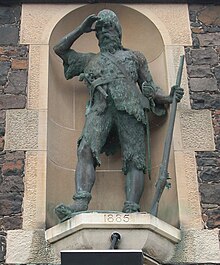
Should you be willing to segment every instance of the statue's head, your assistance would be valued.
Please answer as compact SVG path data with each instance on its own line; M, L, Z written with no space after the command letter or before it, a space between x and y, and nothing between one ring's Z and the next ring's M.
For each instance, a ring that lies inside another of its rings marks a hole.
M99 20L97 21L95 26L96 32L98 32L103 28L107 30L115 30L118 34L121 40L122 31L121 26L119 20L117 16L113 11L106 9L99 11L98 16Z
M106 9L104 9L98 13L98 15L99 21L98 19L95 25L96 35L99 41L99 45L101 49L104 48L102 49L108 48L109 45L117 45L121 48L121 43L122 31L121 26L119 20L117 16L113 11Z

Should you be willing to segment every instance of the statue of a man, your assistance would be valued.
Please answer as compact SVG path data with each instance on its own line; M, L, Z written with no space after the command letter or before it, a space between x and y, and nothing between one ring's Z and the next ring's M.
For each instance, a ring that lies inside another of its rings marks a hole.
M60 220L64 220L70 218L73 213L87 210L91 197L91 191L95 181L95 168L100 165L99 155L103 152L110 154L114 152L115 148L120 144L123 161L123 172L126 176L126 200L122 211L128 213L136 212L140 211L139 201L143 192L144 182L144 175L146 171L146 148L145 144L147 120L146 111L152 111L162 117L166 112L163 104L171 104L175 90L176 100L179 102L183 95L183 90L177 86L172 87L171 92L168 96L165 96L162 91L153 81L144 55L139 52L123 48L121 43L122 31L118 18L114 12L110 10L102 10L97 15L90 15L83 21L81 25L63 38L60 41L54 48L55 53L63 60L65 78L70 79L75 76L79 76L79 80L84 80L89 90L90 98L86 110L86 119L83 131L78 143L78 160L75 179L76 187L76 192L73 198L74 202L67 206L63 204L56 207L55 212ZM80 53L70 48L74 43L82 34L91 32L95 31L100 49L99 54L89 53ZM93 24L95 24L95 28L91 29Z

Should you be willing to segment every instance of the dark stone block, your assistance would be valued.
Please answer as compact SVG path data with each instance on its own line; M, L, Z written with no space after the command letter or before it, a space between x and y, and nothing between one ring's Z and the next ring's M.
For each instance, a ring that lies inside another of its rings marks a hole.
M214 68L214 73L216 78L220 83L220 66L218 66Z
M194 49L198 49L200 47L200 43L198 38L194 36L192 41L192 45Z
M17 56L15 57L20 58L28 58L29 46L25 45L20 45L16 47L16 52Z
M210 48L202 48L200 49L192 49L191 52L192 60L194 65L214 65L218 63L218 55L216 51L214 49Z
M213 184L200 184L199 187L200 192L201 196L201 201L202 203L213 204L220 204L220 183L217 183Z
M220 150L220 135L218 135L215 140L216 145L216 149L219 150Z
M12 64L11 68L14 69L18 69L23 70L28 69L28 60L26 59L13 59L12 62Z
M208 215L208 219L206 224L208 228L212 229L216 228L220 228L220 208L216 208L218 209L208 209L206 212L207 217Z
M189 12L190 21L192 22L196 22L196 12L191 10Z
M185 55L186 63L187 65L191 65L193 62L192 57L190 51L191 50L185 50Z
M204 6L200 4L192 4L188 5L189 10L191 11L195 11L196 13L201 10L204 9Z
M199 93L198 93L192 93L191 95L191 99L193 100L191 104L193 109L219 109L220 107L220 95L218 94Z
M2 173L1 168L1 167L5 162L5 153L2 154L1 152L0 157L0 173Z
M209 151L205 151L203 152L197 152L196 156L198 159L209 158L211 157L216 158L220 158L220 154L219 153L214 151L215 152Z
M23 95L0 95L0 110L5 109L5 110L10 109L20 109L25 108L26 102L26 97Z
M12 46L0 47L0 54L1 54L8 58L13 58L26 59L28 55L28 46L24 45L20 45L18 46Z
M9 176L14 175L12 176L18 175L22 175L24 170L24 161L22 160L18 160L16 161L6 161L2 167L2 174L5 176Z
M25 152L23 151L6 151L6 153L5 157L7 161L19 160L23 160L25 157Z
M207 26L210 25L214 25L212 26L218 25L216 26L220 25L220 5L207 5L200 13L198 16L198 20L200 21Z
M3 177L1 171L0 174L0 187L3 182Z
M1 153L4 149L4 143L5 145L4 137L0 137L0 151Z
M0 85L5 85L7 81L8 77L8 74L11 64L9 61L0 61L0 67L1 71L0 78Z
M0 123L5 123L6 114L5 111L0 111Z
M0 236L0 262L4 262L6 253L6 240L5 236L1 235Z
M217 137L220 136L220 125L214 125L214 132ZM219 148L218 150L220 150ZM218 138L218 140L219 140L219 139Z
M220 45L220 32L216 32L218 33L211 33L201 34L197 34L197 38L199 39L200 45L201 46L215 46Z
M215 110L213 113L213 117L216 122L215 124L219 124L220 126L220 110Z
M205 77L213 77L213 75L211 71L210 66L206 65L199 65L193 66L195 65L189 65L187 68L188 73L189 77L200 77L198 78Z
M205 33L213 33L220 32L220 26L203 26L203 29Z
M25 70L18 70L16 71L11 71L8 78L9 81L8 84L5 89L4 92L8 94L17 94L15 95L22 94L26 95L27 79L27 71Z
M0 219L0 227L1 227L5 230L10 230L21 229L22 227L22 216L20 215L12 215L14 216L9 216L1 218Z
M1 185L0 186L1 193L8 193L12 192L17 193L15 192L19 193L24 192L24 187L23 178L20 176L7 176L3 178L3 181Z
M17 26L4 26L6 27L1 26L0 29L0 45L14 45L18 44L19 36L19 30Z
M20 19L21 12L21 8L18 6L1 6L0 11L0 25L8 24L12 24L17 23Z
M4 90L3 86L0 86L0 94L4 94Z
M4 217L5 216L11 216L9 215L21 213L22 207L23 196L19 195L20 194L13 193L1 194L0 192L0 216Z
M219 179L220 173L220 168L210 167L208 168L203 169L200 173L200 178L204 183L211 182L220 182L220 177Z
M5 135L5 124L1 124L0 122L0 137Z
M197 157L197 164L200 168L201 166L204 167L210 167L208 166L216 167L220 167L220 158L215 158L210 157L206 158L202 158L198 159Z
M190 90L194 92L214 92L218 91L217 82L215 78L191 78L189 83L190 85Z

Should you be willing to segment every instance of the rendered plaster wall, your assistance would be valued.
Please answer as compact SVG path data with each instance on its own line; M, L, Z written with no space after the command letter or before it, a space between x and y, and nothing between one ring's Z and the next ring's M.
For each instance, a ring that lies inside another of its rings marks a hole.
M19 21L20 7L0 8L0 12L2 12L0 29L1 39L1 70L3 74L1 78L1 140L2 146L1 161L2 171L0 197L1 221L0 244L0 262L4 263L5 258L6 234L7 236L7 264L47 264L58 263L49 245L45 242L46 206L47 111L48 89L49 37L56 24L66 15L80 6L65 5L22 5L22 30L19 34L20 19ZM185 96L178 109L174 135L173 156L175 167L179 215L180 226L183 233L183 239L177 248L176 255L173 259L172 264L196 264L219 263L219 245L217 229L204 229L201 216L195 153L197 151L200 179L204 172L203 169L211 171L209 176L213 176L218 170L219 151L218 146L218 105L215 106L216 110L212 112L208 109L213 109L213 105L202 110L195 108L190 104L186 70L184 69L182 86L185 90ZM179 55L184 53L184 46L191 48L190 28L188 18L188 5L131 5L134 10L145 13L146 17L155 22L165 44L164 57L166 58L168 74L167 78L167 88L174 84L179 61ZM208 228L218 227L218 205L214 202L202 205L204 213L203 220ZM197 97L206 95L213 103L218 97L218 90L210 92L194 91L191 88L191 92L196 92ZM209 181L202 186L207 195L218 188L218 181ZM195 18L205 7L191 6L190 15ZM29 66L28 85L26 80L27 64L27 47L29 47ZM216 63L212 78L216 79L218 85L218 63ZM216 146L215 153L214 138L211 116L213 112ZM214 49L218 51L218 44L212 46L212 54ZM213 11L209 11L207 17L213 17ZM206 47L199 50L209 50L209 46L199 44ZM66 188L69 188L71 183L67 181ZM192 26L198 30L201 26ZM5 34L7 27L10 34ZM212 85L217 83L211 79ZM186 50L186 55L192 51ZM217 217L212 217L216 211ZM194 68L200 67L196 63ZM24 189L24 199L22 204L23 193ZM19 35L21 36L18 46ZM191 99L195 100L191 94Z

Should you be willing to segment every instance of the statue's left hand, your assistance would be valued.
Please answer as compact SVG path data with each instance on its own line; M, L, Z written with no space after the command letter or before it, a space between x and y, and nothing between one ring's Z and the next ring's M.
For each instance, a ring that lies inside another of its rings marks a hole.
M183 88L180 87L176 85L175 85L171 87L171 91L169 96L172 100L173 99L174 93L175 91L175 97L177 102L180 102L184 94L184 92Z
M80 26L83 32L84 33L88 33L94 30L92 30L92 25L98 20L100 19L94 14L93 14L89 16L82 22L82 24Z

